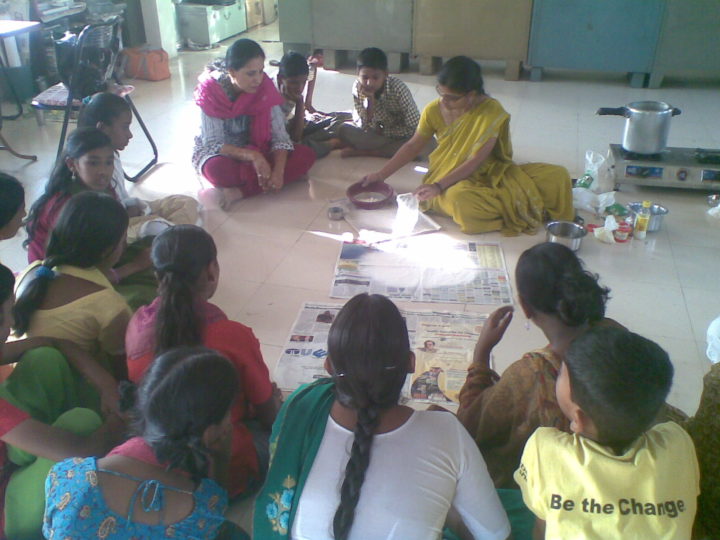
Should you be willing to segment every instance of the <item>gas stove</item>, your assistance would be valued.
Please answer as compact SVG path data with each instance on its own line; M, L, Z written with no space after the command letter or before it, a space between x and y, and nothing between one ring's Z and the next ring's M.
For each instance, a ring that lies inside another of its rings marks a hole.
M646 186L680 188L700 190L720 191L720 149L711 149L668 147L661 153L650 155L632 153L624 150L620 144L610 144L611 166L617 188L621 184L630 184Z

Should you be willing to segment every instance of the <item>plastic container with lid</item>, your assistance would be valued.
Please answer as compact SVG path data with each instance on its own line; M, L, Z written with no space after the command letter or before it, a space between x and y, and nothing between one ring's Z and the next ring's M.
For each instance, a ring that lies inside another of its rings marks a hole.
M628 241L631 233L634 231L632 227L627 221L623 221L619 223L619 227L612 232L616 242L620 243L624 243Z

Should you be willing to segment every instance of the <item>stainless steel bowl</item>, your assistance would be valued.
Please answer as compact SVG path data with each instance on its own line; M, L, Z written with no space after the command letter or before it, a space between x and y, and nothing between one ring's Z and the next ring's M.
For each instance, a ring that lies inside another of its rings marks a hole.
M546 240L550 242L562 244L574 251L579 250L583 237L587 234L587 230L582 226L576 223L569 221L556 221L546 224Z
M647 232L655 232L661 228L663 217L669 213L669 210L664 206L657 204L652 204L650 209L651 211L651 216L648 225ZM642 207L642 202L632 202L627 205L628 208L633 215L633 223L634 223L639 212Z

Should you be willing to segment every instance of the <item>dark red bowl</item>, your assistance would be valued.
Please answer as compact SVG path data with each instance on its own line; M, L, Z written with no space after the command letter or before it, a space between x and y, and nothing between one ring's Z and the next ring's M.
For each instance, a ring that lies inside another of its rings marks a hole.
M364 186L359 182L353 184L347 189L346 194L351 203L358 208L371 210L380 208L388 204L394 195L394 191L392 187L384 182L380 181Z

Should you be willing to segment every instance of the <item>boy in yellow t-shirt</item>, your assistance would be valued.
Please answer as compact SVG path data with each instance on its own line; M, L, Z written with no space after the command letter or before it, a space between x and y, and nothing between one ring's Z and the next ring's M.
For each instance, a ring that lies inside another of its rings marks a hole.
M521 489L525 503L536 516L535 538L560 539L690 539L699 491L699 471L693 443L687 433L674 423L669 422L650 427L671 388L673 369L666 352L653 342L626 330L608 327L594 327L576 339L569 349L557 380L556 391L559 406L570 421L571 435L552 428L538 428L527 442L520 465L514 476Z

